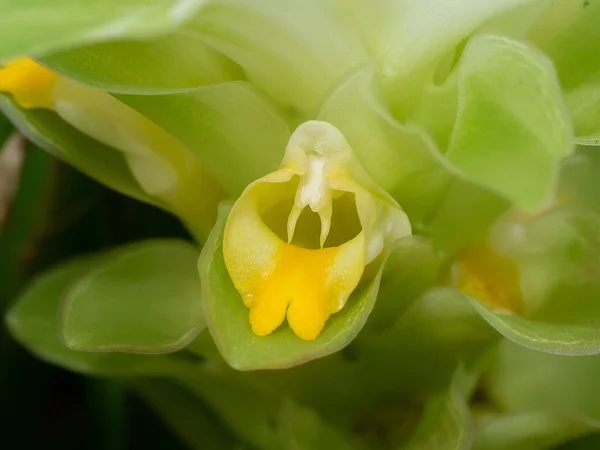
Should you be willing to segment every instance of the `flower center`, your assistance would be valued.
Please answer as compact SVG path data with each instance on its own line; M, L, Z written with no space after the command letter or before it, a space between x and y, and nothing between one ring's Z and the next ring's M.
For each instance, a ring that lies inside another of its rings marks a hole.
M410 225L405 215L395 203L371 181L355 159L351 149L340 131L328 123L312 121L301 125L290 138L280 169L264 176L248 186L232 208L225 227L223 242L223 257L230 276L244 303L250 310L250 324L255 334L262 336L272 333L286 319L295 334L305 340L317 339L330 315L340 311L362 278L365 266L382 252L386 239L394 239L410 234Z
M323 209L313 210L309 204L303 207L298 205L297 199L300 195L302 180L300 176L295 176L289 182L271 185L268 196L262 196L258 199L257 204L260 216L263 222L282 242L307 249L317 249L335 247L343 244L354 238L362 229L356 206L354 194L330 189L329 199L326 207L328 211L325 226L323 218Z

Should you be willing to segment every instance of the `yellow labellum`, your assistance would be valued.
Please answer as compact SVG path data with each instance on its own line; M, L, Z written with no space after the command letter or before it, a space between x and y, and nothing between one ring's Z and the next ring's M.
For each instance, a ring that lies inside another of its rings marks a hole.
M25 108L44 108L51 109L53 105L52 85L58 76L29 58L22 58L9 63L0 69L0 92L7 92L12 94L16 102L21 106Z
M406 217L397 204L371 182L356 161L352 152L340 131L328 123L312 121L300 126L291 137L280 169L252 183L233 206L226 224L223 243L223 254L227 269L249 312L249 320L254 334L261 336L269 335L286 320L297 336L306 340L315 340L322 331L330 315L341 310L362 278L365 266L381 253L386 242L410 234L410 226Z
M329 248L314 250L283 244L275 256L275 267L272 273L267 276L251 304L250 321L254 332L260 336L269 334L281 324L287 313L287 319L291 327L301 339L312 340L318 336L329 316L340 309L340 302L348 289L341 280L337 284L333 273L336 269L336 260L341 252L339 248ZM358 257L354 262L355 266L351 273L345 274L352 276L350 291L362 276L363 267L362 260Z

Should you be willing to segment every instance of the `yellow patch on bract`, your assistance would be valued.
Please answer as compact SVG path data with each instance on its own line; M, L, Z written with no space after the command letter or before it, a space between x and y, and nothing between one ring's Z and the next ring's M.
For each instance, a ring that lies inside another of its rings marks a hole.
M460 256L457 264L459 271L457 282L458 289L492 308L518 313L523 309L523 301L519 281L519 274L516 264L484 245L466 251Z
M0 69L0 92L10 93L19 105L26 108L45 108L53 110L64 121L86 135L106 145L122 152L133 174L143 191L180 217L195 231L199 230L201 234L207 234L216 219L216 204L225 197L225 192L209 171L185 148L169 134L141 114L104 91L77 83L53 73L29 58L23 58L12 62Z
M154 196L159 196L176 188L197 160L171 136L141 114L105 92L76 83L64 78L56 81L53 91L54 95L54 109L61 118L85 134L107 145L123 152L136 178L145 192Z
M9 63L4 67L0 68L0 92L12 94L16 102L21 106L25 108L42 108L53 109L53 101L52 84L59 77L31 59L27 58L22 58Z

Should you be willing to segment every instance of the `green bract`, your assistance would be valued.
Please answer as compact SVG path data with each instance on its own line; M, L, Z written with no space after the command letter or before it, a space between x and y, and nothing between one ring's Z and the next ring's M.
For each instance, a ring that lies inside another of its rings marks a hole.
M571 152L573 144L568 118L563 108L560 92L551 64L533 48L504 37L482 35L474 38L466 46L458 72L459 94L457 116L448 151L449 160L470 178L503 195L521 209L532 210L539 206L550 194L555 176L557 163Z
M600 318L600 59L600 0L0 0L0 109L21 133L52 155L121 194L167 212L185 224L184 238L139 239L177 233L130 229L126 239L140 241L64 262L35 277L7 311L5 320L13 338L43 360L85 374L126 378L127 386L147 400L191 448L324 449L342 450L551 449L599 430ZM19 204L4 226L0 218L0 260L21 270L28 245L12 236L29 204ZM0 117L0 142L3 146L13 127ZM6 272L11 297L18 283L15 270ZM36 202L26 229L35 229L34 219L45 203ZM95 239L85 250L124 241ZM303 301L311 308L295 308L290 328L290 305ZM16 200L27 199L27 183Z
M61 52L42 59L43 63L59 73L84 83L110 92L140 94L164 92L165 93L182 91L198 87L237 79L241 77L241 71L237 65L192 36L174 32L156 41L126 41L115 43L103 43Z
M248 183L276 168L278 164L290 133L285 121L268 101L247 82L233 82L220 84L179 94L143 96L119 95L118 98L165 129L197 156L200 161L214 173L220 183L233 195L239 195Z
M32 111L24 110L5 97L0 97L0 106L5 114L17 125L22 133L50 153L75 167L85 173L94 177L111 188L142 201L152 202L143 192L131 173L123 156L115 150L105 146L79 132L52 113L45 111Z
M599 424L582 416L546 411L540 411L511 413L499 416L492 415L484 419L484 423L476 436L473 448L480 450L489 450L509 448L517 450L530 450L544 448L554 448L581 436L597 431Z
M78 281L83 279L105 256L83 258L79 258L65 265L61 265L34 281L21 297L18 303L9 312L6 318L7 324L14 337L42 359L82 373L109 375L142 375L161 376L177 373L186 368L186 361L165 356L155 357L112 352L94 353L80 352L68 349L59 336L56 324L59 312L59 303Z
M318 117L335 125L343 132L366 170L387 190L398 200L410 216L413 223L419 223L430 214L440 200L451 179L452 167L446 163L437 146L427 134L424 129L413 123L400 123L392 115L386 102L374 66L371 64L361 67L340 83L324 103Z
M155 35L175 27L183 22L203 4L204 0L160 0L149 6L142 0L130 0L123 2L119 0L94 0L83 3L72 0L61 0L50 4L42 0L30 0L23 2L12 0L2 0L0 7L2 13L3 43L0 49L0 60L4 61L27 54L38 56L61 48L109 39ZM24 34L23 29L31 31Z
M185 346L204 328L205 324L200 297L200 282L193 267L197 256L195 248L185 243L164 241L150 242L129 246L107 256L100 267L92 270L70 287L63 297L60 317L62 336L66 346L74 350L99 351L123 351L133 353L169 353Z

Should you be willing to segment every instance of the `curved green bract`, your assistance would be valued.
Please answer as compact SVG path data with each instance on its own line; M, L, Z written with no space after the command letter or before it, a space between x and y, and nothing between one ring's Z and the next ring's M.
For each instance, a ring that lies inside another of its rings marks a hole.
M553 189L560 161L572 151L573 143L569 117L563 104L560 88L551 62L540 52L532 47L506 37L490 35L480 35L472 39L466 47L458 70L459 94L459 104L456 121L447 154L449 161L471 180L502 195L522 209L531 210L540 206L548 197Z
M224 0L210 3L184 28L197 36L238 63L244 70L250 81L278 102L291 116L300 117L302 121L313 118L322 96L332 84L348 70L368 57L358 34L354 32L352 18L341 2L328 0Z
M507 338L523 346L539 351L561 355L595 355L600 354L600 326L543 322L531 320L525 318L507 314L493 312L474 299L471 299L472 305L493 327Z
M397 121L388 110L377 82L375 68L371 65L365 65L340 84L325 102L320 111L319 119L329 122L340 129L364 168L379 185L393 195L410 217L413 225L420 223L430 214L440 200L452 177L452 168L448 165L436 146L427 133L416 124L403 124Z
M103 261L103 256L79 258L57 266L35 279L21 295L6 315L6 324L12 336L20 343L41 359L75 372L97 375L141 376L139 375L160 376L173 375L187 369L186 362L167 356L147 356L118 353L102 353L80 352L68 349L60 339L57 325L60 300L69 290L72 285Z
M393 105L393 110L401 111L403 116L412 116L414 110L419 108L424 88L435 79L438 71L452 66L452 62L460 52L461 44L490 21L520 8L540 2L540 0L504 0L484 1L474 0L452 1L424 0L382 0L374 2L355 0L349 0L352 4L356 19L360 26L373 56L377 62L384 82L389 88L390 101ZM437 110L432 113L437 116Z
M37 56L61 49L84 44L128 37L145 37L165 32L179 25L198 10L205 0L155 0L151 2L144 0L54 0L50 2L43 0L0 0L0 28L2 32L2 39L0 43L0 62L24 55Z
M385 0L376 2L354 2L358 18L364 25L367 39L370 43L384 74L402 80L419 78L423 70L429 69L432 76L436 64L443 56L462 40L473 33L489 20L518 7L539 2L539 0L498 0L487 2L476 0L466 0L458 2L442 2L435 0L409 0L400 2L393 0Z
M275 170L282 159L290 134L288 127L278 110L259 92L246 82L232 82L197 89L178 94L141 96L125 95L116 95L119 99L151 120L168 132L199 158L202 163L231 195L238 196L250 182Z
M562 86L567 90L574 88L600 76L600 61L598 57L598 44L600 44L600 29L597 24L600 19L600 3L596 0L579 1L565 0L555 0L553 5L535 25L529 34L529 38L546 54L552 59L556 67Z
M130 170L125 159L121 153L90 138L69 125L54 113L46 110L24 110L6 96L0 96L0 108L19 128L22 133L42 148L57 157L104 184L126 195L148 203L155 203L141 189Z
M565 100L571 116L578 142L584 145L600 145L600 111L597 106L600 99L600 61L598 50L600 43L600 3L596 0L577 1L565 0L557 0L552 7L531 30L529 37L554 63L565 95Z
M221 205L219 219L201 254L199 264L206 318L211 333L216 344L226 361L233 367L239 370L247 370L285 368L293 366L334 353L349 344L363 327L375 303L382 272L383 265L367 268L367 272L343 309L330 318L323 331L315 341L305 341L298 338L288 326L284 325L271 335L260 337L253 333L249 322L248 311L230 278L222 256L222 242L225 223L230 209L230 205Z
M476 433L473 450L551 450L571 440L590 433L597 432L600 428L600 423L579 415L554 411L539 410L505 414L487 419Z
M130 245L114 251L103 257L102 263L89 272L69 289L63 300L60 315L60 332L65 343L70 349L88 351L118 351L149 354L170 353L185 347L205 326L200 295L200 281L196 270L197 250L194 246L183 241L169 240L154 240Z
M521 346L506 340L500 347L497 357L486 377L487 393L496 404L501 405L503 410L515 413L533 411L551 411L568 413L596 421L600 421L600 404L598 400L600 393L600 386L597 382L600 376L600 359L596 356L586 356L576 357L544 353Z
M172 33L155 39L142 41L124 41L96 44L62 52L43 57L40 61L54 71L87 85L99 88L105 91L118 93L145 94L171 93L243 78L243 73L237 65L223 55L204 44L195 37L180 33Z

